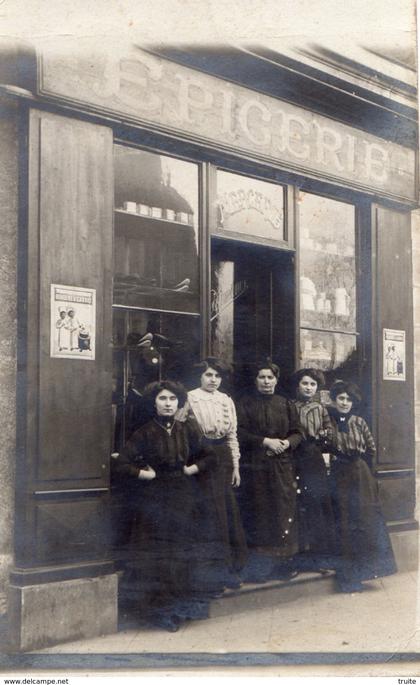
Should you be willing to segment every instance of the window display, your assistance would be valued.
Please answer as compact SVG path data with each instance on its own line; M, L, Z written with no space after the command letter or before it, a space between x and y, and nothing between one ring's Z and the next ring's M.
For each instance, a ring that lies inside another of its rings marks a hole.
M199 312L198 260L198 167L194 164L162 155L117 145L115 149L115 208L114 275L114 303L130 306L171 311Z
M301 356L301 366L312 365L326 370L336 368L345 363L356 348L356 276L355 253L355 210L353 205L300 191L298 199L299 226L300 232L300 276L299 280L300 294Z
M142 395L147 384L161 379L168 378L188 384L193 359L198 361L200 349L199 317L143 311L116 309L114 313L113 350L113 378L114 450L118 451L128 437L145 419Z
M165 378L186 382L193 360L198 360L200 352L198 198L198 165L147 151L116 145L114 149L115 169L113 339L113 449L118 452L129 435L145 420L145 410L142 400L144 389L148 383Z

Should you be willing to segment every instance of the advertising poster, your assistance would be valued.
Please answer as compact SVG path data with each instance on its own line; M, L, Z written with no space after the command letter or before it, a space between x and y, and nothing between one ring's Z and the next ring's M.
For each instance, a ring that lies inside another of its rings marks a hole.
M401 330L383 329L383 379L387 380L406 381L406 352L405 331Z
M95 360L95 327L96 291L92 289L51 284L51 322L50 345L50 356L56 358L67 358L89 360Z

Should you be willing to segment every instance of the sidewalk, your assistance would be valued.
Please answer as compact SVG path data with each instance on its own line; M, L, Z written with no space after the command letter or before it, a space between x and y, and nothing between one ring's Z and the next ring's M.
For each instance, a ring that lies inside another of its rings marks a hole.
M79 663L89 663L96 668L154 668L191 667L203 665L226 666L247 666L283 664L314 664L394 662L412 663L410 673L414 673L414 662L420 659L420 623L417 573L406 572L367 583L364 593L346 594L336 593L332 575L303 574L288 583L277 582L262 586L244 585L240 591L230 592L212 603L210 619L186 624L176 634L144 625L122 625L119 633L94 639L69 643L31 653L27 656L34 665L49 655L48 663L69 668L78 661L75 655L86 655Z

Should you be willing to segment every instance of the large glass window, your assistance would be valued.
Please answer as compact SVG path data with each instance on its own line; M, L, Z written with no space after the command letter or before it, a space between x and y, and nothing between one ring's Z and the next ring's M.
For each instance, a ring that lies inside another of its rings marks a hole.
M144 406L141 399L145 386L153 381L169 377L175 380L185 380L193 360L198 358L200 351L199 284L198 165L151 152L115 145L114 277L114 330L113 334L114 354L113 374L114 378L114 449L118 451L131 432L141 423Z
M121 146L115 146L115 206L114 277L114 303L145 308L191 312L199 312L198 249L198 167L194 164L165 156Z
M301 341L300 366L313 366L327 370L338 368L354 360L357 343L356 310L355 222L355 209L352 205L300 191L298 200L300 247L300 271L299 276Z

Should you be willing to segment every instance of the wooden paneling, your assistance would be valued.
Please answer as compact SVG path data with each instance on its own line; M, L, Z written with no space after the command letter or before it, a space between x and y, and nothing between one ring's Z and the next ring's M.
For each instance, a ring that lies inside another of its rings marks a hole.
M111 319L112 199L112 133L106 128L50 115L43 115L40 124L40 200L39 223L40 255L40 313L39 390L40 396L38 478L43 480L101 478L106 467L110 451L111 400L110 363ZM50 358L50 283L92 288L96 290L97 307L96 328L96 359L92 361Z
M109 508L101 498L83 500L76 498L63 500L38 502L35 506L36 537L35 542L35 564L40 565L52 563L68 562L74 560L93 559L103 554L103 547L109 533L109 523L108 516Z
M406 474L402 473L383 478L379 476L378 480L379 494L382 510L385 517L388 521L397 521L408 520L412 517L415 504L415 488L414 473L409 472Z
M378 449L377 463L379 468L398 467L411 467L414 463L414 416L413 407L414 395L412 285L411 280L411 222L410 214L377 207L374 214L376 241L376 260L377 264L376 287L377 318L376 323L377 357L377 381L376 385L377 403L377 414L376 418ZM406 381L383 380L383 360L382 337L384 328L406 331Z
M16 498L16 564L27 569L56 564L85 562L103 556L107 535L104 503L109 485L109 463L111 448L112 344L112 242L113 220L113 132L106 127L32 109L28 118L28 157L22 156L22 176L27 173L28 187L26 221L22 220L20 250L20 267L19 413L22 418L19 439ZM52 283L94 289L96 293L96 344L94 360L50 357L50 287Z

